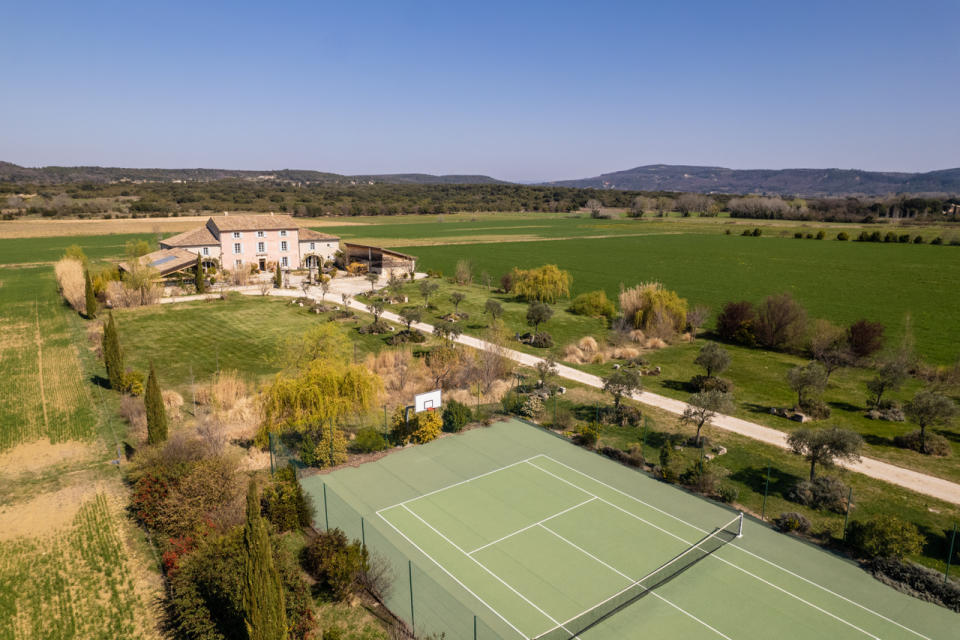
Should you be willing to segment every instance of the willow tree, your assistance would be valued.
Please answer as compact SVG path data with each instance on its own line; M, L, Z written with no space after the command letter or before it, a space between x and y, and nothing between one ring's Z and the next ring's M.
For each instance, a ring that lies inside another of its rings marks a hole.
M267 432L297 431L302 433L317 432L336 424L348 416L369 411L374 407L381 387L380 377L364 366L350 363L346 336L338 330L327 330L316 328L307 333L301 341L301 352L295 366L278 374L264 396L264 422L258 438L258 444L266 444Z
M568 271L562 270L552 263L535 268L526 270L514 268L511 274L513 284L512 291L519 299L527 301L536 301L553 304L561 298L569 297L572 278Z

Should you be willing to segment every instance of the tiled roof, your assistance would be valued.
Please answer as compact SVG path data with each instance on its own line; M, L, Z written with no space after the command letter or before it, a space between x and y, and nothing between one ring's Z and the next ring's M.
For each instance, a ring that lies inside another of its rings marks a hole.
M299 228L290 215L225 215L211 217L210 221L221 231L230 231L289 230Z
M331 240L340 240L339 236L335 236L319 232L302 226L299 230L299 235L300 241Z
M184 232L163 240L160 243L162 247L181 247L196 246L219 245L219 242L208 227L205 226Z

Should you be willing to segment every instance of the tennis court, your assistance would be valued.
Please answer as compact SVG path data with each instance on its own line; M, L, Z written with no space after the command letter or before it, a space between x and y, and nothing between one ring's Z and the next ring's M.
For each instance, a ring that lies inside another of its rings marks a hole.
M402 451L369 465L332 474L323 480L343 496L379 487L382 495L402 496L401 500L368 504L366 536L375 528L399 541L410 557L503 638L557 640L577 637L587 640L648 637L719 638L939 638L958 621L953 613L896 592L875 581L859 569L713 503L695 497L578 448L530 426L515 421ZM356 498L343 498L363 510ZM411 567L411 606L414 587Z

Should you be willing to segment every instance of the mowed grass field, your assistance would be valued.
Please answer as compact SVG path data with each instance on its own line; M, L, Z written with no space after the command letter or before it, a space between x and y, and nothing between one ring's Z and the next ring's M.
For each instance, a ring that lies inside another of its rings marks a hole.
M51 266L19 269L0 269L0 374L5 382L0 387L0 452L22 442L45 438L53 442L90 439L96 435L98 418L92 406L90 387L81 358L84 338L81 319L64 307L58 295Z
M960 270L960 248L948 246L881 244L716 235L677 234L619 238L518 242L448 246L421 246L399 247L419 257L418 269L437 269L451 275L458 260L470 259L477 274L486 270L496 279L513 266L530 267L552 262L572 272L574 294L602 288L614 299L621 283L627 286L656 279L694 304L707 304L716 314L725 302L745 299L758 302L767 295L789 291L804 305L812 318L822 317L843 324L866 318L886 324L888 344L900 340L909 317L918 352L932 363L943 364L955 361L960 351L955 333L960 307L960 289L956 285L956 275Z

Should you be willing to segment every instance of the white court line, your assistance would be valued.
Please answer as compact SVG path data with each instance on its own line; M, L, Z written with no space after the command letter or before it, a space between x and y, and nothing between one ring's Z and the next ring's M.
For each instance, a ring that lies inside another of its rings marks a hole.
M557 626L570 634L569 630L564 627L555 619L544 611L480 562L468 554L460 547L452 541L421 517L410 509L406 505L402 505L404 509L433 531L451 545L479 566L498 581ZM575 637L575 633L570 635Z
M597 562L626 579L632 584L636 584L637 581L585 550L573 542L544 525L539 526ZM648 593L663 601L715 633L727 640L732 640L731 638L687 611L653 591L648 590ZM591 609L588 609L583 612L564 622L564 626Z
M449 571L438 561L428 554L382 514L378 513L379 517L383 520L410 544L431 561L465 590L485 606L506 624L520 635L525 640L530 640L528 636L521 631L494 608L481 598Z
M830 612L808 601L793 593L758 576L734 563L711 553L708 557L713 558L726 564L793 598L806 605L876 640L880 640L878 637L837 615ZM688 545L693 543L673 533L654 525L641 517L598 497L599 500L646 524L651 526ZM527 463L558 479L569 484L574 484L531 462ZM612 489L616 489L581 472L584 476L592 479L599 483ZM702 532L705 531L697 527L689 525ZM542 456L552 460L548 456Z
M537 456L518 461L484 473L443 487L387 507L381 508L375 512L379 515L381 511L386 511L394 508L446 490L498 472L527 462Z
M725 546L736 549L809 584L827 593L859 608L885 621L926 640L932 639L849 598L775 563L770 560L739 546L733 542ZM540 457L548 459L628 498L703 533L707 531L697 526L625 492L545 454L539 454L528 459L528 461ZM623 510L627 514L646 522L634 514Z
M539 521L512 532L498 539L483 545L469 552L468 555L472 555L482 550L516 535L533 528L543 523L556 518L597 499L596 497L592 497L587 500L552 515Z

